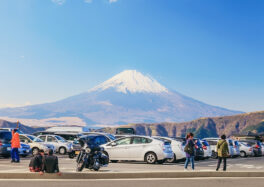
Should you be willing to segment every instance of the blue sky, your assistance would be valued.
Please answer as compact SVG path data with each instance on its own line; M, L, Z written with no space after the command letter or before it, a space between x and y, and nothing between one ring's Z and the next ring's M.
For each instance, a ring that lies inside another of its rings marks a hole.
M248 111L264 110L264 72L264 1L258 0L99 0L0 0L0 83L1 87L0 98L0 107L34 104L54 101L86 91L101 82L126 69L134 69L150 75L169 88L176 90L186 95L210 104L237 110Z

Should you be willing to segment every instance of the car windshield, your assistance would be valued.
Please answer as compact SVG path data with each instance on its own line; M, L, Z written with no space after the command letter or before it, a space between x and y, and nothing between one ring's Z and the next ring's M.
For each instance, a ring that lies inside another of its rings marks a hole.
M0 132L0 139L5 140L6 140L10 141L12 138L12 134L9 132Z
M67 141L63 138L59 136L55 136L57 139L58 140L62 142L66 142Z
M43 142L41 139L36 137L32 135L28 135L27 137L34 142Z
M114 140L116 140L115 136L114 136L111 134L107 134L107 137L113 141Z

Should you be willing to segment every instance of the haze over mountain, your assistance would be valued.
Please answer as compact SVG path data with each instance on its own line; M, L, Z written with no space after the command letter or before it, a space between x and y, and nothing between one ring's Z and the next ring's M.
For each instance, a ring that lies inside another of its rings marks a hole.
M14 108L10 108L0 109L0 116L8 118L19 118L25 125L27 123L26 119L35 120L45 121L45 125L74 125L77 120L79 124L92 126L101 125L113 125L133 123L178 122L187 121L202 117L227 116L242 113L210 105L204 103L183 95L175 91L168 89L149 76L146 76L135 70L126 70L97 86L84 93L51 103Z

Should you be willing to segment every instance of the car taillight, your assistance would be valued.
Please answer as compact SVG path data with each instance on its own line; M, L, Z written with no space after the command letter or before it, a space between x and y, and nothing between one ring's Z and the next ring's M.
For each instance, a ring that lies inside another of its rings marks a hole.
M0 142L0 146L4 145L3 144L1 140Z
M198 149L198 147L199 146L195 145L195 148Z
M256 145L255 148L258 148L256 149L260 148L259 145Z

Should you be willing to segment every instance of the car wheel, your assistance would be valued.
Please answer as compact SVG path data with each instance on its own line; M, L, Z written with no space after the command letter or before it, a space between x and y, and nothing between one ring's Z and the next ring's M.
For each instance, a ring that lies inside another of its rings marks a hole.
M65 147L61 147L60 149L59 147L59 154L63 155L66 154L66 148Z
M149 153L147 153L145 157L145 161L149 164L153 164L157 162L157 158L155 153L151 152Z
M112 163L117 163L119 161L117 160L111 160Z
M217 156L217 152L213 151L212 154L212 158L217 159L218 155Z
M170 159L167 159L167 162L170 163L175 163L176 161L176 155L174 153L174 157Z
M244 151L240 151L240 157L246 157L247 156L245 152Z
M32 153L33 155L37 155L39 153L39 149L36 147L32 149Z

